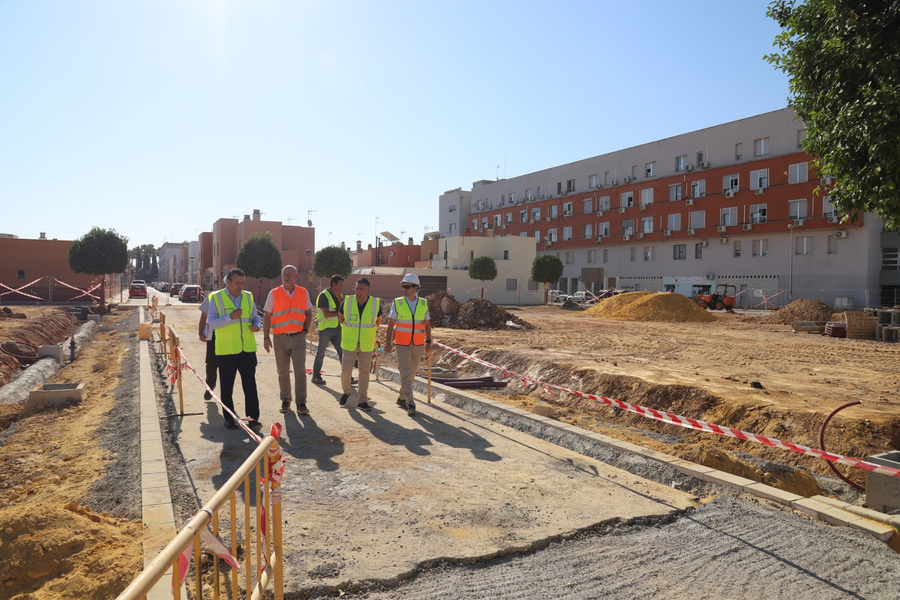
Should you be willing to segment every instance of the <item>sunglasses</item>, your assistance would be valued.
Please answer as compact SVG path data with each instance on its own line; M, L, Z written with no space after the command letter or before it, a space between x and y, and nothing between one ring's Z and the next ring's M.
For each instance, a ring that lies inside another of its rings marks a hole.
M402 284L402 288L405 289L409 289L418 286L415 286L411 284Z

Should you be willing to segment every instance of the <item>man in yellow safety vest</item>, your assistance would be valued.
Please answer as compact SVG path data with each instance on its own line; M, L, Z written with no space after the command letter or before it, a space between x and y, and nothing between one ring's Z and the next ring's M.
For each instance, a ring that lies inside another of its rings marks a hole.
M274 334L274 347L281 402L281 412L289 412L292 401L290 379L290 371L293 367L295 385L294 390L298 415L308 415L307 400L307 385L305 365L306 349L306 335L312 322L312 305L306 288L297 285L298 271L293 265L287 265L282 270L282 285L271 290L265 303L263 326L265 351L270 352L273 346L270 331Z
M225 279L225 288L211 294L207 323L214 333L216 360L219 370L222 403L231 412L225 412L225 427L235 430L238 426L234 418L233 389L237 373L240 373L245 400L246 415L251 419L251 426L259 426L260 409L255 375L257 363L255 334L261 327L252 293L243 290L245 276L241 269L234 268L229 271Z
M369 296L370 284L368 278L363 277L356 280L355 295L346 296L340 308L339 319L342 328L341 337L341 345L343 351L341 381L343 393L339 400L340 406L345 407L351 392L351 374L354 363L358 361L359 370L358 395L358 409L369 412L371 408L367 401L367 393L372 355L375 349L378 329L382 321L382 312L379 299Z
M403 296L394 299L389 312L385 346L385 352L390 353L396 346L400 377L400 390L397 404L406 410L411 417L416 411L413 395L413 384L418 366L424 354L430 350L432 341L430 317L427 300L417 296L420 284L418 276L414 274L406 274L401 281Z
M336 274L331 277L330 287L318 293L316 304L317 314L318 342L316 354L313 364L312 382L321 385L325 385L325 380L321 375L321 371L328 344L332 344L338 356L339 361L342 360L341 337L341 327L339 321L339 308L343 299L342 289L345 278L340 275Z

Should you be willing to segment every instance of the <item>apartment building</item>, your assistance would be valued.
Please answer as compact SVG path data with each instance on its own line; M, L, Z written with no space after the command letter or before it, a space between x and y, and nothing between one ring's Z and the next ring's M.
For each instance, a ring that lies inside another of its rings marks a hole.
M817 172L801 146L805 127L791 109L783 109L507 179L476 181L468 191L456 187L438 198L441 236L528 237L534 239L539 254L555 253L565 265L559 288L570 293L578 289L669 290L690 294L705 292L720 282L737 285L740 306L782 305L798 298L818 299L842 309L895 304L898 295L896 234L882 236L882 221L865 213L853 222L841 222L830 201L831 178Z

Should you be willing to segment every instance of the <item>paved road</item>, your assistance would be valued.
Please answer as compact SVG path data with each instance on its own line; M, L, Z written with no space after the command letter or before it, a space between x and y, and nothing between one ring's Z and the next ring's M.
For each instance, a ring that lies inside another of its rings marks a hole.
M411 418L395 406L397 384L392 381L373 382L370 391L376 405L372 413L338 407L337 360L325 359L326 387L310 386L310 416L280 413L274 358L259 348L259 378L263 423L284 422L283 446L289 458L284 489L286 591L292 595L369 590L369 598L627 598L638 597L694 598L821 597L898 598L900 561L892 549L865 534L799 517L782 508L722 492L705 501L470 414L442 402L419 403L420 413ZM187 414L176 421L176 434L192 483L202 504L249 453L252 444L242 432L226 430L216 404L203 402L200 382L189 378L185 383ZM202 370L203 346L196 337L197 305L168 307L166 320L180 331L188 361ZM240 411L243 405L238 386L235 403ZM560 541L579 531L574 540Z

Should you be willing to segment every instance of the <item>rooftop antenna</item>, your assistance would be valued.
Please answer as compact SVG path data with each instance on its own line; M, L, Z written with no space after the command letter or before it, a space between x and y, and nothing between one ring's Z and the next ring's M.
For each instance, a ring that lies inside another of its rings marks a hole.
M313 212L317 212L317 209L307 210L308 215L308 219L307 223L309 227L313 227L313 223L311 220L311 215Z
M496 180L499 181L499 170L501 167L502 166L498 165L496 167Z
M291 221L296 220L298 219L294 218L290 218L290 217L286 219L288 225L289 225L290 227Z

